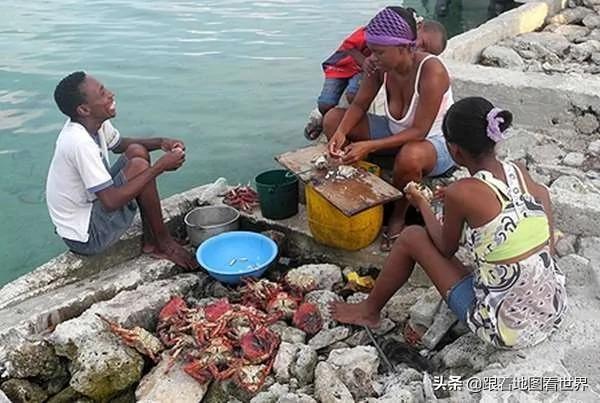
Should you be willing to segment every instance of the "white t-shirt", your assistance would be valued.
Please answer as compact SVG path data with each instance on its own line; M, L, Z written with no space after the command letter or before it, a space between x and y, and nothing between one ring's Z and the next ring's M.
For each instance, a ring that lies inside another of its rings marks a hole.
M92 204L96 197L95 193L112 185L113 181L109 169L108 150L114 149L120 143L120 134L111 124L109 120L103 123L98 132L97 143L82 125L68 119L58 137L56 142L54 155L49 169L46 186L46 199L50 216L56 228L56 232L63 238L87 243L89 236L88 231Z

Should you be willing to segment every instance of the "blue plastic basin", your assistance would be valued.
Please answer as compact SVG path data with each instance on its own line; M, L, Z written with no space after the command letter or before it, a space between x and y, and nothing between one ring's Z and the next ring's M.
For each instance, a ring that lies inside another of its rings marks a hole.
M260 277L275 259L278 253L278 248L275 242L268 237L254 232L242 231L231 231L214 236L203 242L196 251L196 258L200 265L207 270L210 275L218 281L230 284L238 284L242 277Z

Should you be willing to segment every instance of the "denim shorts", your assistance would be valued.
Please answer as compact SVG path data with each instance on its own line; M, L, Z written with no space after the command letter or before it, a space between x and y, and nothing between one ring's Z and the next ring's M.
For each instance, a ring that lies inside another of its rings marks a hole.
M98 198L93 202L88 231L89 237L87 243L62 238L71 251L83 255L94 255L102 252L117 242L131 225L135 216L137 209L137 204L134 199L118 210L110 212L106 211ZM127 162L127 157L122 155L110 169L110 173L113 179L113 186L117 187L122 186L128 182L123 170Z
M337 106L345 89L348 95L355 95L358 91L362 74L360 73L348 78L327 78L325 79L321 93L318 98L318 104L333 106Z
M450 169L455 166L455 164L448 150L445 139L442 134L428 137L425 140L429 141L433 146L436 152L437 156L436 164L433 169L426 175L431 177L438 176L443 174ZM386 116L371 114L367 114L370 136L371 139L380 139L388 137L394 134L390 131L389 122ZM377 152L378 155L395 155L398 151L398 149L390 149Z
M450 290L448 290L446 302L451 311L465 324L469 310L474 303L475 297L473 286L473 275L469 274L452 286Z

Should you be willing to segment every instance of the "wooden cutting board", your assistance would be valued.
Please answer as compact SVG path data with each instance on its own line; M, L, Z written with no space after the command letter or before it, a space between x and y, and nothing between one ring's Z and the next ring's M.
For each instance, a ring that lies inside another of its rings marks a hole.
M318 156L327 154L327 144L318 144L279 155L274 158L283 166L297 175L304 182L310 183L314 186L315 190L341 211L345 215L350 217L372 207L398 199L402 197L402 193L397 189L377 176L359 167L359 173L350 178L339 179L332 175L327 179L330 169L319 170L313 167L312 161Z

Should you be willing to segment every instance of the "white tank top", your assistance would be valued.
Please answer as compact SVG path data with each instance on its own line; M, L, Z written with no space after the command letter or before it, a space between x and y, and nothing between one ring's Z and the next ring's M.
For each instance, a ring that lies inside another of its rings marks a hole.
M419 88L421 69L423 64L430 58L437 58L448 72L447 68L440 58L434 55L427 55L420 63L418 67L414 91L407 113L403 118L399 119L394 118L390 113L386 87L387 73L384 74L383 92L384 100L384 110L387 118L390 131L394 134L398 133L409 128L413 125L419 100ZM451 84L448 89L444 94L438 112L426 137L430 138L443 135L442 130L443 119L446 112L453 103L453 98Z

